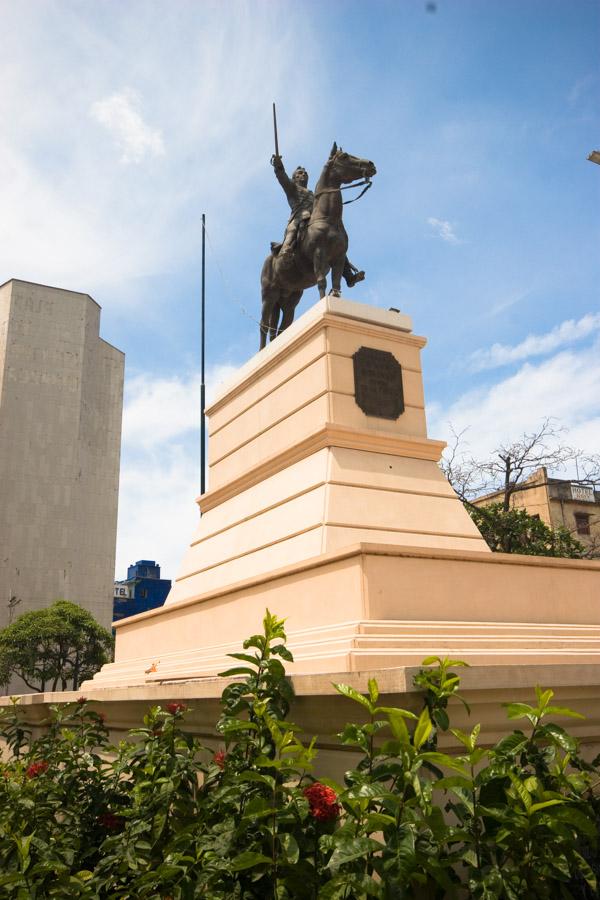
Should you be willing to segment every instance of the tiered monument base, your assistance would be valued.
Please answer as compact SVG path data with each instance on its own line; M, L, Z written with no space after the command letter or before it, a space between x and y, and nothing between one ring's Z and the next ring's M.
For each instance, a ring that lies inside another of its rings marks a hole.
M228 665L226 655L259 628L265 607L286 618L290 645L295 657L291 672L308 674L359 671L417 665L427 655L453 656L480 666L520 666L600 663L600 563L492 554L437 465L444 444L427 438L420 359L425 340L412 334L408 316L327 297L240 370L210 408L210 491L198 500L203 516L164 608L117 622L116 659L83 687L86 691L137 685L175 684L214 675Z

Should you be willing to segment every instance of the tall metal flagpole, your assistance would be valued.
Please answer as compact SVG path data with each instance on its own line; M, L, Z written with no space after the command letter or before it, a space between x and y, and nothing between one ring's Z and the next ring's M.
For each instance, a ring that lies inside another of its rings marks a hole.
M200 418L200 495L202 496L205 492L205 458L206 454L205 421L205 230L205 215L203 212L202 217L202 264L201 287L201 359Z

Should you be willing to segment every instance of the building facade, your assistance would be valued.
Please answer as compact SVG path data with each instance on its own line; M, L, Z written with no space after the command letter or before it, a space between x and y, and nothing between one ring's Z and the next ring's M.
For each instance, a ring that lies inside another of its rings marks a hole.
M593 558L600 558L600 491L596 490L593 485L582 485L568 480L549 477L545 466L536 471L522 484L522 488L511 495L511 507L525 509L531 515L537 515L546 524L553 528L563 527L586 548L587 554ZM475 505L485 505L502 501L503 492L496 492L472 501Z
M102 625L109 628L112 615L124 369L124 354L99 337L100 306L88 295L13 279L0 286L0 629L23 612L44 607L61 597L87 608Z
M160 567L154 560L140 560L128 567L127 580L114 582L113 622L120 619L162 606L171 588L171 580L160 578Z

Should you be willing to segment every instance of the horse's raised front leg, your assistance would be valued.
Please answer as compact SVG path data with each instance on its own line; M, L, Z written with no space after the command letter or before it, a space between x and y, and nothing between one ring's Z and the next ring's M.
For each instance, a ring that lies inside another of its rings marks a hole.
M321 299L325 297L327 286L327 277L330 267L327 263L324 252L321 248L317 248L314 253L313 260L314 271Z

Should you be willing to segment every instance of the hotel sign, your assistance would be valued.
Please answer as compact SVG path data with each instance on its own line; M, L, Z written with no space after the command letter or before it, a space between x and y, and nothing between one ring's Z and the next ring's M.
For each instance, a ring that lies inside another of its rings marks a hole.
M594 487L571 484L571 495L572 499L577 501L594 503L595 501Z
M131 599L133 596L133 585L127 584L128 583L114 582L114 599Z

